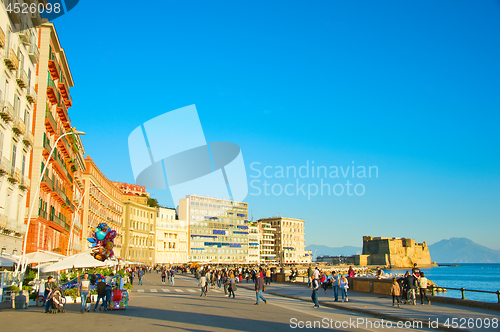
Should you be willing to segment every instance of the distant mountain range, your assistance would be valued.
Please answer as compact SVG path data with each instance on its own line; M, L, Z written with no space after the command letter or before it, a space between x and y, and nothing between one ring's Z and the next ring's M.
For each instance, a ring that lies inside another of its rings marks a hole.
M476 243L466 238L453 238L446 240L442 240L434 244L429 246L429 249L432 261L439 263L500 263L500 250L494 250Z
M347 246L339 247L330 247L323 245L310 245L306 247L306 250L311 250L313 255L318 256L349 256L363 253L362 252L362 248L360 247Z
M444 239L434 244L429 246L430 255L433 262L442 263L500 263L500 250L491 249L476 243L466 238L452 238L448 240ZM362 248L350 246L336 247L330 247L323 245L308 245L305 250L311 250L313 255L320 256L350 256L362 253Z

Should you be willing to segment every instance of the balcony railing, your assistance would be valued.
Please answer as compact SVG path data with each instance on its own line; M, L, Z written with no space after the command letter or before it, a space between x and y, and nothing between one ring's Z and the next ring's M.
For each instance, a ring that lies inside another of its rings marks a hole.
M13 132L17 135L23 135L25 132L25 125L23 121L20 117L15 117L13 122L12 127Z
M29 87L27 88L26 99L31 103L35 103L36 101L37 95L34 87Z
M30 186L30 179L26 176L21 176L21 180L19 184L19 188L22 190L28 190Z
M58 79L60 78L59 73L60 71L59 66L57 62L57 59L53 53L51 51L48 64L48 68L51 75L53 79Z
M19 68L17 72L17 75L16 80L20 88L26 88L28 83L28 78L26 73L24 69L23 68Z
M50 145L50 141L49 141L48 137L46 137L43 143L43 145L44 151L43 149L42 153L46 158L49 155L52 149Z
M2 214L0 214L0 225L2 228L6 228L8 223L8 217L6 215Z
M70 129L71 127L69 123L69 118L67 108L65 104L62 99L59 99L59 102L56 109L58 114L66 129Z
M8 48L5 55L4 61L7 67L11 70L17 70L19 66L19 61L17 55L12 48Z
M48 192L52 192L54 189L54 184L52 178L51 180L49 176L46 172L43 177L41 183L41 188L47 191Z
M72 106L72 98L70 94L69 94L67 99L64 100L65 105L69 108L70 107Z
M11 166L10 171L8 176L8 180L13 183L19 183L21 179L21 174L19 169Z
M64 99L68 99L69 97L69 88L64 75L61 75L61 76L58 82L58 86L62 96Z
M50 221L54 222L55 223L60 226L69 231L70 229L70 228L66 223L58 217L52 214L50 216Z
M31 63L37 64L39 61L39 51L37 46L35 45L37 44L31 44L29 50L29 54L28 52L31 61L33 62Z
M3 157L2 156L0 163L0 175L4 175L8 173L10 171L11 165L10 161L7 158Z
M11 103L9 102L5 102L1 108L0 106L0 117L6 121L12 121L14 118L14 109Z
M38 215L42 218L46 220L48 220L47 217L47 212L41 208L39 208Z
M33 147L34 143L34 138L33 134L29 131L27 131L23 137L23 143L24 143L26 147Z
M45 122L46 130L51 134L53 134L57 132L57 125L55 120L53 116L51 111L47 107L45 115Z
M48 75L47 84L47 96L51 103L53 104L57 104L60 98L60 96L58 91L56 88L55 84L50 74Z

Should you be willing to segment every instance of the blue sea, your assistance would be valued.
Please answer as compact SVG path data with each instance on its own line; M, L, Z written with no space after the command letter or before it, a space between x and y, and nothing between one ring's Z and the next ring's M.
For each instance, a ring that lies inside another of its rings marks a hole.
M449 263L451 264L460 265L456 267L448 266L443 266L421 269L427 278L431 280L441 287L463 288L468 289L490 291L495 291L500 290L500 264L487 264L479 263L475 264L469 263ZM466 299L498 303L498 298L496 294L469 292L465 292ZM439 293L435 295L458 298L461 298L461 291L448 290L447 292ZM406 270L385 270L386 273L399 274L404 274Z

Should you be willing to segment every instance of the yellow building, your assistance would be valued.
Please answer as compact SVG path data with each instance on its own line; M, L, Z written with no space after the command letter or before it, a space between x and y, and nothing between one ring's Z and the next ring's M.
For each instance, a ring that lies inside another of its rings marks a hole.
M155 264L182 264L187 263L187 239L187 223L183 220L177 220L176 215L176 210L174 209L159 207L157 213L155 239Z
M130 194L122 194L123 211L122 218L122 248L121 255L123 259L130 261L143 263L149 265L155 264L155 241L156 221L157 209L147 205L148 196L142 196Z
M121 257L122 239L122 215L123 207L121 191L103 174L91 158L89 156L85 159L86 169L83 176L85 194L82 205L84 213L83 216L83 234L80 247L87 250L88 246L87 238L91 236L91 230L101 223L105 223L113 230L117 232L114 242L114 253L115 257ZM76 250L80 249L74 248Z
M258 222L270 224L271 227L276 229L275 234L275 240L274 253L276 256L276 262L287 264L294 263L311 263L311 258L310 251L305 251L305 232L304 221L300 219L277 217L273 217L271 218L265 218L258 220Z

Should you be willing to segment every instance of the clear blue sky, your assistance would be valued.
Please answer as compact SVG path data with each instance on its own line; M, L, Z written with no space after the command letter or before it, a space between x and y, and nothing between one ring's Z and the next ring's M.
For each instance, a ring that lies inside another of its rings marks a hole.
M362 246L362 235L409 237L432 244L444 238L465 237L491 248L500 249L500 147L499 114L500 102L500 1L488 1L291 1L82 1L70 12L54 21L61 42L69 60L75 83L71 91L74 102L70 114L74 126L88 133L83 139L86 151L111 180L134 183L126 140L133 129L159 114L195 103L208 141L234 142L241 147L249 177L256 174L249 166L258 161L262 166L302 166L308 162L328 166L378 166L379 177L370 179L350 179L351 183L362 183L367 191L361 196L336 195L298 196L248 195L246 200L255 219L275 215L303 218L306 222L306 244ZM168 192L154 191L161 204L174 205ZM268 183L284 186L297 180L271 178ZM332 185L348 179L323 179ZM315 179L299 179L311 183L320 183Z

